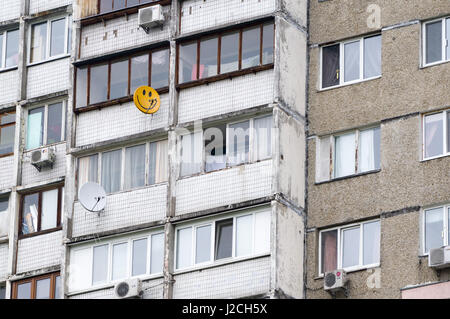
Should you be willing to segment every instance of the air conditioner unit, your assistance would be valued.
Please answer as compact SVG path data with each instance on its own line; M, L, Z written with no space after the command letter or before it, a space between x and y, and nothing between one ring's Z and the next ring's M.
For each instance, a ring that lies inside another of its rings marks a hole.
M137 299L141 298L142 293L142 289L141 282L139 279L130 279L116 284L114 290L116 298L121 299Z
M445 246L440 248L430 249L428 261L429 263L429 267L432 267L437 269L448 268L450 267L450 246Z
M341 269L340 269L325 273L324 280L324 289L325 291L334 292L340 290L345 290L346 288L347 280L345 271Z
M31 153L31 164L39 170L37 171L41 171L41 168L51 166L49 167L53 167L53 164L55 160L55 156L54 151L52 148L41 148L43 149L36 150Z
M164 16L161 5L155 5L153 6L148 7L140 9L139 8L138 18L138 22L140 27L142 27L147 32L149 28L156 26L161 25L164 23Z

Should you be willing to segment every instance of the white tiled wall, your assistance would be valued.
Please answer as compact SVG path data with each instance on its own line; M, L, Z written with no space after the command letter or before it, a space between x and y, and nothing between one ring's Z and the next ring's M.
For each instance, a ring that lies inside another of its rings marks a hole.
M272 103L274 96L274 74L272 69L265 71L234 78L232 80L228 79L209 84L181 90L179 96L179 122L182 123L217 115Z
M181 31L183 33L188 33L205 29L220 25L232 23L244 19L248 19L272 13L276 8L276 0L229 0L225 1L221 0L189 0L182 2Z
M20 12L21 4L22 0L3 0L1 1L0 2L0 21L5 21L18 18L20 16Z
M71 4L72 4L73 0L30 0L30 14L34 14L36 13L45 11L56 8Z
M32 151L24 152L23 158L22 173L22 185L26 185L32 183L48 180L60 177L64 177L66 173L66 143L49 146L55 150L56 158L52 168L48 167L44 168L43 167L40 173L35 167L31 165L31 155Z
M270 257L260 258L203 270L177 275L174 278L175 280L173 296L176 299L195 299L236 298L261 294L269 292L270 288Z
M144 132L168 126L169 102L169 97L167 93L161 96L161 106L158 112L153 115L144 114L137 109L133 102L126 103L84 113L80 113L77 119L76 138L76 147L121 137Z
M18 88L19 86L18 69L10 71L0 73L0 104L5 104L13 102L18 99ZM1 13L1 8L0 11Z
M0 190L5 189L11 187L13 182L12 180L14 172L14 167L13 163L14 157L12 156L7 156L9 157L0 158Z
M69 58L65 58L28 67L27 97L28 98L38 97L43 95L62 91L68 89L70 84L69 83L70 77L69 72L70 62Z
M142 282L143 299L163 299L163 278L158 279L148 280ZM71 296L70 299L115 299L114 292L114 288L112 287L110 288L104 289L91 292L84 293Z
M0 244L0 281L1 281L6 278L7 272L8 252L8 243L4 243L6 244Z
M176 215L237 203L259 198L270 195L271 191L272 171L272 160L267 160L255 164L243 165L233 168L184 179L178 181L176 191Z
M143 189L115 194L108 196L105 210L99 215L85 211L79 202L75 202L73 220L73 237L76 237L136 225L164 219L166 214L167 190L167 185L158 185Z
M168 39L169 29L169 23L165 22L162 27L157 27L151 28L148 35L138 24L138 13L127 16L105 21L105 26L102 22L83 27L82 33L80 59L81 59L103 54L111 53L132 47L135 47L158 42L163 40ZM168 14L170 7L166 5L162 10Z
M19 240L18 246L17 267L17 273L21 273L61 264L62 233L62 231L58 231L47 234L41 235Z

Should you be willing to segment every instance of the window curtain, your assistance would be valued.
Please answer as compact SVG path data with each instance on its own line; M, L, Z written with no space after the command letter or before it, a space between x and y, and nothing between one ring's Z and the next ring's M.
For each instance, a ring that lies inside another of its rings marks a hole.
M32 27L31 50L31 62L37 62L46 59L46 51L47 29L47 22L43 23L37 24Z
M442 233L444 225L443 216L443 207L427 210L425 212L425 252L429 252L430 249L434 248L438 248L442 246L443 242Z
M110 193L115 192L120 190L121 185L121 158L122 150L118 150L116 151L108 152L102 154L102 165L101 169L102 173L102 185L104 188L106 193Z
M6 33L6 62L5 67L9 67L16 66L18 65L18 61L19 37L19 30L15 30L13 31L9 31Z
M364 78L369 78L381 75L381 35L367 38L364 39Z
M425 157L431 157L443 154L443 120L442 122L443 113L436 113L438 114L433 114L425 117Z
M271 142L272 120L272 115L267 117L259 118L254 120L255 137L256 155L256 160L260 160L265 159L271 156Z
M35 109L29 111L28 119L27 136L27 149L33 149L38 147L43 144L43 137L44 115L44 109L43 107Z
M145 183L145 151L146 147L145 144L132 147L126 148L125 153L125 176L124 174L125 182L124 188L126 189L143 186Z
M321 269L323 273L337 269L337 230L323 232L321 236L321 255L322 265Z
M238 123L230 125L228 131L228 142L231 146L227 148L230 153L229 160L230 165L237 165L248 161L249 147L249 120L244 122Z
M236 257L248 255L252 254L253 235L252 231L253 221L253 215L246 215L248 216L243 216L236 218L236 241L235 246L236 244L235 251Z
M380 221L375 222L367 223L363 225L363 264L368 265L378 263L380 260Z
M182 155L181 172L182 176L193 174L200 172L201 168L202 156L202 140L203 136L202 132L197 132L192 134L186 135L182 137Z
M335 177L347 176L355 173L355 139L355 133L335 137Z
M149 155L150 160L149 167L150 167L149 172L149 183L150 185L163 182L167 180L167 176L168 154L167 156L168 148L168 140L156 142L150 144L150 157Z
M80 158L79 157L78 170L78 187L81 188L85 183L90 182L97 182L98 162L98 155L94 155L86 157Z
M344 67L345 67L344 74L344 78L345 82L356 80L360 78L360 41L349 43L344 45L344 60L345 58Z
M374 131L372 130L360 131L360 141L359 168L360 172L363 172L372 170L375 168L374 137Z
M42 193L42 201L41 224L41 230L45 230L55 228L57 225L58 203L58 188L53 190L47 191Z
M344 268L359 265L359 260L360 238L360 227L355 228L347 229L342 231L342 267Z

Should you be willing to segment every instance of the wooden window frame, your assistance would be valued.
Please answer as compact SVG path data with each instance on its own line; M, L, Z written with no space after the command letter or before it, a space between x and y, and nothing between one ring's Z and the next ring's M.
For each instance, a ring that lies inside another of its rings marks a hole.
M153 53L168 50L169 52L169 66L168 79L170 82L170 47L166 46L163 46L152 49L138 52L128 55L105 59L94 63L88 64L85 66L75 67L75 75L73 101L73 109L74 113L79 113L93 110L115 105L129 102L133 100L133 94L130 90L131 86L131 61L134 57L149 54L148 79L148 85L151 86L152 58ZM108 64L108 72L107 76L108 80L107 87L107 100L93 104L90 104L90 100L91 68L103 64ZM128 59L128 75L127 79L128 83L127 85L128 91L126 96L111 100L110 97L111 75L111 66L114 62L123 61ZM87 70L86 105L77 108L77 103L76 99L77 91L77 69L86 66ZM169 85L161 88L155 88L159 94L163 94L169 92Z
M211 34L206 34L194 39L191 38L178 42L176 46L177 53L176 66L176 89L178 90L193 87L218 81L248 74L255 73L274 68L274 61L267 64L262 63L263 59L262 55L263 51L263 30L265 25L273 24L274 28L274 53L275 51L275 30L276 26L274 20L265 20L254 23L248 24L235 28L228 28L217 33ZM199 79L200 46L201 40L214 38L218 38L217 63L217 75L205 78ZM222 38L223 36L237 31L239 33L238 56L238 70L221 74L221 52ZM251 28L260 26L259 63L260 65L242 69L243 32ZM184 83L180 83L179 73L180 55L180 45L191 42L192 43L197 43L196 62L196 75L197 80L192 80Z
M12 114L16 114L16 112L17 111L13 110L12 111L0 113L0 137L1 135L2 129L10 126L14 126L16 125L16 121L6 124L1 124L2 117ZM0 158L6 157L14 155L14 150L13 148L13 152L2 154L0 154ZM15 137L14 138L15 140Z
M30 299L36 299L36 290L37 282L41 280L48 279L50 279L50 298L48 299L56 299L55 297L56 279L59 275L60 278L60 272L54 272L56 273L52 273L39 276L35 277L28 278L21 280L13 282L12 293L12 299L17 299L18 287L18 286L22 284L31 283L31 286Z
M51 186L40 189L38 191L34 191L23 193L21 193L20 206L19 229L19 239L22 239L41 235L57 231L62 230L62 216L63 212L61 211L62 207L62 188L64 188L64 184L60 184L56 186ZM58 189L57 215L56 227L41 231L42 210L42 193L46 191L54 190ZM34 233L23 234L22 231L24 202L25 196L34 194L38 194L39 200L38 204L37 229Z

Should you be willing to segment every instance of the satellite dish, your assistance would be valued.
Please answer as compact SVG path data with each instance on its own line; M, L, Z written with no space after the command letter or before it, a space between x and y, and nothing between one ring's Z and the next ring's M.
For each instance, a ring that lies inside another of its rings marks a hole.
M87 182L80 188L78 196L79 200L81 204L86 210L90 212L94 212L98 213L104 209L106 205L106 193L102 186L96 183L91 182Z

